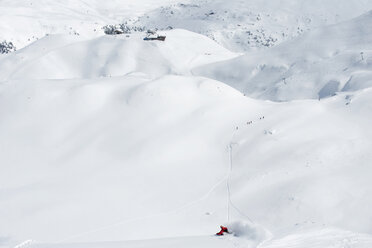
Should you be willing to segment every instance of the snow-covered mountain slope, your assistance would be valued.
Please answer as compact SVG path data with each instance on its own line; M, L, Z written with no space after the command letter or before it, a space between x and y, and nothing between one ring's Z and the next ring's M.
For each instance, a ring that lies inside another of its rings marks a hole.
M143 73L150 77L157 77L168 74L187 74L195 67L214 62L236 57L237 55L225 49L206 37L186 30L171 30L164 33L167 37L165 42L151 42L143 40L145 34L139 34L115 36L104 36L86 41L73 36L48 36L22 50L0 58L0 63L4 66L0 67L0 79L4 80L25 78L30 79L61 79L107 77L124 75L130 73Z
M372 248L372 183L372 134L371 127L372 93L370 69L371 13L349 20L370 8L370 1L294 1L222 1L187 2L170 5L170 1L68 1L64 3L45 0L38 2L0 0L1 14L0 30L8 30L7 34L20 41L34 32L62 33L44 37L13 53L0 55L0 248L159 247L332 248ZM135 25L164 25L169 22L213 37L220 33L218 42L236 50L253 48L233 45L241 36L237 33L230 37L226 30L252 19L256 25L278 34L288 27L280 45L242 55L229 51L203 35L180 29L166 31L166 41L144 41L142 33L114 36L103 36L96 30L77 35L72 30L119 22L142 15ZM213 236L221 224L227 225L232 234L221 237ZM306 29L312 30L291 41L286 38L303 33L296 28L311 19ZM13 20L20 29L12 30L9 20Z
M127 1L111 0L107 1L91 0L70 0L62 2L50 0L1 0L0 5L0 41L5 40L13 42L19 49L48 34L68 34L91 38L101 36L103 25L124 23L152 28L164 29L169 27L185 29L206 35L231 50L238 52L260 48L266 48L292 38L317 27L336 23L353 18L372 9L372 2L368 0L329 0L325 1L285 0L278 1L262 0L232 0L228 1L216 0L188 0L184 1L174 0L147 0Z
M240 93L220 83L199 78L168 76L155 81L148 81L140 76L110 79L73 81L35 81L27 80L6 82L1 85L1 139L0 144L2 171L0 175L2 201L0 205L1 229L13 242L30 238L38 241L105 240L141 239L191 235L211 234L225 218L225 186L227 154L225 148L233 127L233 123L217 121L226 109L231 112L232 117L240 115L230 106L225 106L225 99L233 103L248 101ZM246 104L244 112L248 113L256 104ZM215 124L209 122L212 117Z
M272 46L286 40L296 37L309 30L319 27L336 23L356 17L372 9L372 2L367 0L342 0L329 0L325 1L321 0L311 1L287 0L276 1L268 0L232 0L228 1L222 0L192 0L187 3L180 3L161 7L155 10L148 12L140 18L136 23L143 26L162 29L170 27L186 29L209 36L227 48L234 51L245 51L260 48L264 48Z
M133 52L132 60L142 65L128 74L121 63L126 57L116 60L107 56L113 43L123 46L123 52L131 53L133 43L145 42L135 36L120 38L102 38L90 41L72 40L63 37L51 36L15 53L4 57L3 75L7 75L0 85L0 154L1 162L0 185L0 230L3 246L8 247L29 239L41 242L114 241L214 234L218 225L227 221L227 194L226 181L229 169L229 144L233 145L233 170L229 177L231 198L235 207L230 210L231 220L248 221L247 216L258 226L249 229L249 233L267 229L275 238L304 230L318 230L325 227L335 227L356 232L371 232L371 190L370 186L372 137L370 116L372 91L368 89L350 94L342 94L322 101L310 100L281 103L265 102L244 97L242 93L220 82L190 75L187 70L178 71L179 75L164 75L163 67L154 64L152 60L144 60L143 53ZM201 42L191 42L197 48L187 48L190 53L185 62L182 56L185 51L174 51L175 58L184 63L182 67L192 69L195 64L219 61L221 56L205 55L205 49L227 52L216 44L213 48L208 39L199 38ZM123 75L101 77L99 67L91 67L86 74L80 72L80 54L95 53L86 47L97 43L103 55L94 57L97 65L111 64L109 68L122 67ZM162 54L159 61L168 61L171 69L173 55L165 53L174 50L173 37L188 36L191 41L199 35L180 30L169 32L169 42L151 42L141 45L153 54ZM69 74L70 69L61 74L51 66L47 70L35 69L52 63L51 58L73 64L77 72ZM30 59L36 66L28 70L18 64L20 58ZM201 61L190 60L199 52ZM267 238L264 234L258 243Z
M370 32L372 28L372 11L352 20L325 27L309 32L294 40L285 42L271 49L247 54L232 60L194 70L196 74L214 78L230 85L251 97L279 101L283 101L295 99L322 98L332 95L339 91L354 91L372 86L371 76L372 62L371 64L372 36Z

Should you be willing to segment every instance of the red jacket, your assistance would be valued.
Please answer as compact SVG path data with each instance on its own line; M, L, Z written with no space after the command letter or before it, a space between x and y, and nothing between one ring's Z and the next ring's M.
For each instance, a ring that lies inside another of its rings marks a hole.
M224 232L228 233L228 231L227 227L221 226L219 227L221 228L220 232L219 232L215 234L219 236L223 235Z

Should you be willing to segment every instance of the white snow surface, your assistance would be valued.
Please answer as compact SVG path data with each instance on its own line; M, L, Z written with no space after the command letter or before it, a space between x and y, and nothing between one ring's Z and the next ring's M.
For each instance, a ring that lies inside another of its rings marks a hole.
M29 248L160 247L332 248L372 248L372 166L372 124L371 23L370 1L276 1L165 1L58 1L2 0L0 4L0 39L18 41L21 49L9 54L0 54L0 248ZM131 19L135 25L170 25L181 28L159 32L167 36L165 41L143 41L144 33L104 36L99 26ZM240 23L248 23L246 18L254 18L266 33L274 35L283 30L288 32L270 48L257 41L254 46L239 45ZM220 237L215 235L221 225L226 225L231 233ZM299 23L309 23L301 32L296 31ZM226 30L237 32L236 36L227 35Z

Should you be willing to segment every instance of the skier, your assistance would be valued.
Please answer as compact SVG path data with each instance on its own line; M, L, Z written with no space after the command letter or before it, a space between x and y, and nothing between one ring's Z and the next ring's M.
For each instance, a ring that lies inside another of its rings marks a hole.
M220 236L224 235L225 231L227 233L229 233L227 227L225 227L221 225L220 228L221 228L220 232L216 233L216 235Z

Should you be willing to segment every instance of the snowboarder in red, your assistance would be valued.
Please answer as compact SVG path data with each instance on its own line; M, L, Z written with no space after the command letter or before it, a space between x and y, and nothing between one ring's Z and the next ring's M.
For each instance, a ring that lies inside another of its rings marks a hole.
M216 233L216 235L221 236L226 232L227 233L229 233L227 227L225 227L221 225L220 228L221 228L220 232Z

